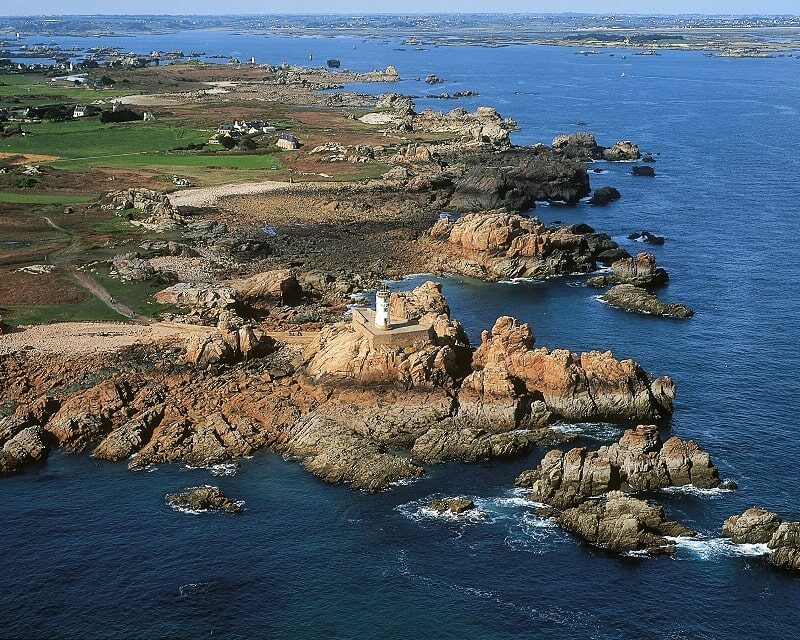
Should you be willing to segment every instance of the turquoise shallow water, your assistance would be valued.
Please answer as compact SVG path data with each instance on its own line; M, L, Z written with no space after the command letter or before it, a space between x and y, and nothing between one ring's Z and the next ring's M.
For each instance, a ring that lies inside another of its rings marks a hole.
M698 314L687 323L627 314L601 305L576 276L541 283L487 284L449 277L442 282L454 315L464 321L473 341L503 313L530 322L539 344L573 349L610 348L619 356L634 357L653 373L672 375L679 389L672 431L698 440L740 489L730 494L658 494L669 514L700 530L705 540L665 559L618 558L589 549L536 517L511 488L517 472L535 465L541 453L511 463L447 464L431 468L423 480L373 496L319 483L295 463L264 453L243 462L235 475L216 477L210 471L164 466L151 473L130 473L123 466L55 454L47 464L0 482L1 565L0 636L50 638L208 637L399 638L788 638L797 635L800 580L769 569L762 558L741 556L714 539L724 518L756 503L798 519L797 377L800 251L797 120L800 113L800 59L719 60L688 52L641 58L624 52L585 57L571 49L541 47L465 48L395 51L400 45L348 39L292 39L196 32L155 39L118 39L123 49L200 49L278 62L339 57L343 67L366 69L394 64L405 79L399 86L368 86L371 91L431 92L418 78L432 72L447 80L434 91L478 90L481 97L459 101L419 100L419 106L493 105L522 124L516 142L549 141L555 133L574 131L581 121L605 144L628 137L657 155L655 180L630 177L630 165L601 165L605 172L591 177L593 186L616 185L623 199L607 208L540 206L535 213L545 221L586 222L634 250L626 234L642 228L667 237L665 246L651 248L673 279L661 295L693 306ZM217 483L232 497L247 501L243 517L180 514L164 505L164 493L203 481ZM436 495L473 495L481 509L478 518L462 522L429 518L419 505ZM585 425L587 435L606 441L616 433L606 426ZM423 280L420 276L393 285L407 288Z

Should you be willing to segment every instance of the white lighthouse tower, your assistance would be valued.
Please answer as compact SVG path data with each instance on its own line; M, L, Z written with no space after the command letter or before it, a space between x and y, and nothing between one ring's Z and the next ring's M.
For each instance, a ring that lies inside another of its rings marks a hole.
M376 293L376 301L375 324L378 329L390 329L390 309L389 311L390 293L386 287L381 287Z

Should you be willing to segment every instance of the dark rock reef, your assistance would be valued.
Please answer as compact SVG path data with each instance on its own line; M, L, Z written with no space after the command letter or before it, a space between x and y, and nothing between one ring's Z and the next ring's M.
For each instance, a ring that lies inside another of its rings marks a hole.
M181 492L166 495L167 503L177 508L195 511L223 511L231 513L240 513L244 511L242 503L233 501L223 495L219 487L209 486L190 487Z
M589 201L589 205L599 206L606 205L621 198L620 192L615 187L602 187L593 191L592 197Z
M602 300L614 307L627 311L672 318L685 319L694 316L694 311L681 303L670 303L662 301L655 295L642 288L627 284L615 285L602 296Z

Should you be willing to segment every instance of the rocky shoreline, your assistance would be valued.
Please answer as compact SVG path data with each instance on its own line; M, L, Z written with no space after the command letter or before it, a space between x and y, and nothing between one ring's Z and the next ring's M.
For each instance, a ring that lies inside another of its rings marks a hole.
M392 318L414 330L401 342L381 341L345 313L353 297L384 279L422 270L492 281L592 273L604 265L611 273L588 278L587 286L611 287L601 299L623 310L686 319L694 312L681 304L663 302L652 292L670 280L651 252L630 255L609 236L584 224L548 225L527 214L540 201L574 205L591 194L587 162L647 161L633 142L621 140L606 148L585 132L555 138L550 146L514 147L508 135L517 125L491 108L416 113L409 98L391 94L353 103L379 109L358 119L393 135L436 134L443 140L364 150L330 146L314 149L322 158L376 157L389 167L381 178L343 184L284 184L169 196L141 188L109 193L104 206L122 217L132 209L144 214L130 223L181 238L147 244L111 258L113 278L160 283L156 301L171 307L167 321L186 328L186 335L78 357L20 349L0 361L7 397L0 423L0 474L10 474L46 460L48 452L87 453L98 459L125 463L134 472L162 462L206 466L237 460L263 449L296 461L321 480L371 492L423 477L428 466L451 460L472 461L520 457L539 447L560 447L574 438L555 427L558 423L610 422L627 428L620 440L591 452L585 447L548 450L537 467L521 474L515 482L561 527L594 546L616 553L671 554L677 537L696 535L641 495L673 487L736 488L721 480L708 452L674 435L661 442L674 410L675 384L607 351L576 352L538 346L529 324L501 315L474 346L434 282L389 296ZM736 543L767 544L774 565L800 571L800 524L751 510L726 522L722 530ZM171 506L195 511L243 509L214 487L194 487L166 497ZM276 85L297 85L296 99L323 90L293 69ZM470 499L431 501L430 510L457 515L475 508ZM609 205L621 195L611 188L594 192L594 205ZM397 76L388 69L374 79Z

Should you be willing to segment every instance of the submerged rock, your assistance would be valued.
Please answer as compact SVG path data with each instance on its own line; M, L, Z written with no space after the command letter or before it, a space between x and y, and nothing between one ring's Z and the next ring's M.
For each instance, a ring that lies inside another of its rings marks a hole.
M652 166L634 166L632 169L632 175L636 176L645 177L655 177L656 173Z
M644 289L629 284L615 285L601 299L614 307L627 311L683 319L694 316L694 311L685 305L678 303L669 303L661 301L657 296Z
M567 509L555 516L556 523L566 530L578 536L591 545L616 553L644 552L651 555L672 553L675 549L675 543L667 537L678 537L695 536L694 532L677 522L667 520L662 507L645 501L630 497L618 491L611 491L606 498L585 502L576 507Z
M475 509L475 504L471 499L463 498L446 498L442 499L432 500L428 502L427 507L441 514L447 512L458 515Z
M202 486L198 487L192 487L178 493L170 494L166 496L167 502L171 505L183 509L195 511L223 511L231 513L241 513L244 509L242 503L235 502L224 496L218 487L210 486Z

